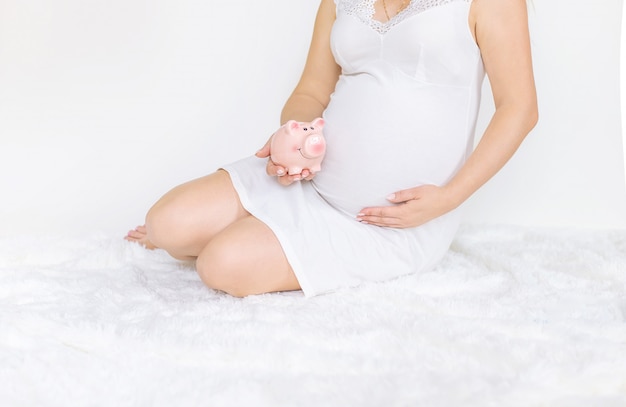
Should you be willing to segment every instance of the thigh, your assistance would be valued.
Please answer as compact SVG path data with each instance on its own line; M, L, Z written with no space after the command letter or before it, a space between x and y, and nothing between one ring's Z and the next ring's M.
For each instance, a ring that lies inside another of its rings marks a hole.
M196 262L197 271L202 279L209 287L220 290L239 297L270 292L298 290L300 286L285 256L279 241L269 227L253 216L247 216L230 225L211 240L201 253Z
M155 245L166 250L176 257L182 258L189 257L196 257L212 238L231 224L241 218L250 215L243 207L226 171L220 170L212 174L183 184L166 193L149 211L146 217L146 228L149 240Z

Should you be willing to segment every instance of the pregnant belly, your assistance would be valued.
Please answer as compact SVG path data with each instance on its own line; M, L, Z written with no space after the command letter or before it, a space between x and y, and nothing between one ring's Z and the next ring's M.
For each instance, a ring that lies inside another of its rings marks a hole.
M314 187L331 205L353 217L363 208L369 206L390 205L385 196L397 191L425 184L443 185L453 176L465 159L468 141L463 112L465 98L456 100L434 90L424 89L399 98L395 96L367 93L368 89L361 86L348 98L344 89L338 89L325 113L326 125L324 130L327 143L327 152L320 171L313 180ZM454 116L459 120L449 120Z

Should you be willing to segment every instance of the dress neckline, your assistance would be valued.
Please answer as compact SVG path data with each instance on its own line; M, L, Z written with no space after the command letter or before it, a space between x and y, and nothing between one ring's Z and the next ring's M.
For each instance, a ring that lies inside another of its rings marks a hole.
M379 34L383 35L390 31L393 27L414 16L435 7L454 2L462 2L471 3L472 0L410 0L409 4L402 10L388 21L384 22L375 19L375 4L377 0L334 0L338 3L338 8L351 15L357 18Z
M375 18L376 12L376 2L382 2L382 0L375 0L373 1L368 1L368 5L371 9L371 14L370 19L373 24L387 25L393 23L394 20L399 17L409 9L414 0L410 0L405 7L395 14L389 19L386 21L381 21Z

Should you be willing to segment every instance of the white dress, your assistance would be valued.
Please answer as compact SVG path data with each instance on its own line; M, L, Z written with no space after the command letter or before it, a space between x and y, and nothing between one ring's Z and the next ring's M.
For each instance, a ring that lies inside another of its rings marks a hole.
M471 151L484 70L480 53L470 31L468 19L471 0L413 0L407 8L386 24L373 20L374 0L336 0L337 17L332 30L331 49L342 73L324 115L327 150L322 169L311 182L302 182L283 187L265 173L266 160L252 157L225 166L245 208L274 231L306 297L368 282L387 280L429 269L438 262L448 249L460 222L456 210L418 227L407 229L385 228L358 223L356 216L363 207L389 205L385 197L396 191L426 184L443 185L458 171Z

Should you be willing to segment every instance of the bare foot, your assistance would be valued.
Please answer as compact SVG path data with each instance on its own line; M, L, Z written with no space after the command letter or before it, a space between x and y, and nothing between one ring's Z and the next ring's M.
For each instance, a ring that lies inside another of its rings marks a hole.
M127 235L123 238L128 241L138 243L147 249L152 250L158 248L148 240L147 233L145 226L141 225L142 226L137 226L134 230L130 230Z

